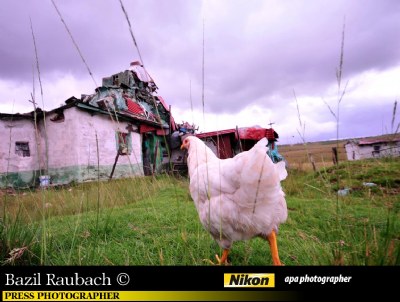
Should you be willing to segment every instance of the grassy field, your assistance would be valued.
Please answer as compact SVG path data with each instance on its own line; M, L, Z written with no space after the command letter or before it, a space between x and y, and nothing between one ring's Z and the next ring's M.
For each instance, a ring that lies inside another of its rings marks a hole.
M214 255L221 252L218 246L200 224L194 205L189 196L187 179L163 176L156 178L140 178L88 183L64 188L21 192L14 194L2 193L1 200L0 232L1 236L0 247L1 262L6 265L211 265L203 259L215 259ZM343 162L337 167L324 168L316 172L290 169L288 178L282 184L287 196L289 212L287 223L281 225L278 237L278 245L282 262L287 265L400 265L400 160L396 159ZM260 238L248 241L234 243L230 256L231 265L272 265L269 244ZM348 189L348 195L337 196L337 189ZM375 183L372 187L363 185L363 183Z
M346 161L347 159L345 150L344 145L346 143L346 139L338 142L338 145L336 141L331 141L317 142L307 143L306 145L302 144L285 145L279 146L279 152L284 156L288 163L291 168L310 171L314 169L313 168L310 160L315 162L316 169L320 169L329 167L334 165L333 160L333 155L332 148L337 148L339 162ZM307 151L310 157L307 156Z

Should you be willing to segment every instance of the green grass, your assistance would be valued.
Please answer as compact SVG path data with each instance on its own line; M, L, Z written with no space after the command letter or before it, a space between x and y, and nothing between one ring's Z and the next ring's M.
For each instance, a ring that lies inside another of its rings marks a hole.
M3 195L1 201L0 231L1 237L0 252L2 264L28 265L209 265L204 259L214 259L214 255L221 252L218 246L200 224L197 213L188 191L188 180L182 177L178 179L165 176L156 178L142 178L76 185L66 188L27 192L20 192L14 196ZM286 194L289 213L287 222L281 225L278 236L278 244L281 260L286 265L400 265L400 200L399 195L400 163L398 159L380 161L376 160L349 162L314 173L294 170L289 170L289 176L282 184ZM234 243L230 256L233 265L272 265L269 243L258 238L248 241ZM350 187L350 195L337 197L336 189ZM364 187L362 182L374 182L378 186ZM41 222L44 216L46 225Z

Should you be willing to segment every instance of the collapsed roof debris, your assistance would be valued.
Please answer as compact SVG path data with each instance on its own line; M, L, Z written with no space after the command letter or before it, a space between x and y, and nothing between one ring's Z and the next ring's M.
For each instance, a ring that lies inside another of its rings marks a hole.
M147 125L141 125L140 132L142 133L156 130L158 135L169 134L176 129L175 123L173 119L170 115L170 110L161 96L154 95L158 88L151 77L139 62L135 61L130 64L130 69L113 75L112 76L103 78L101 87L96 88L95 93L90 95L81 95L82 102L109 112L113 114L117 112L120 114L134 118L142 121L146 121L158 127L154 127Z

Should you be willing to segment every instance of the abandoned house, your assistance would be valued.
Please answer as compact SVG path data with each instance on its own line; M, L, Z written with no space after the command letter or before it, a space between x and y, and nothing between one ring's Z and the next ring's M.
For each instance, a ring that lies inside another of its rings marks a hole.
M362 139L358 140L350 140L346 142L345 147L347 158L349 160L357 160L371 158L377 158L393 156L400 156L400 135L390 135L388 136Z
M50 183L55 185L95 180L99 177L103 179L148 175L160 172L169 161L170 134L175 131L176 127L169 108L162 97L155 95L157 87L151 78L138 62L133 62L128 70L103 78L102 86L97 88L94 94L82 95L80 99L72 97L65 101L65 105L50 111L43 111L38 108L33 112L22 114L14 114L0 113L0 134L3 139L0 149L0 187L12 187L16 188L38 186L40 176L45 175L50 177Z

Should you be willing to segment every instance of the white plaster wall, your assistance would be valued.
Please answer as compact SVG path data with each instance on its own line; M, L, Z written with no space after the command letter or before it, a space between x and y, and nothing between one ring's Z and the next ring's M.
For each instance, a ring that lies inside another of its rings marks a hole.
M93 114L74 107L64 109L64 122L54 122L50 120L55 114L47 114L46 119L46 125L42 120L39 124L39 156L37 151L34 124L32 120L0 120L0 173L8 173L18 172L19 181L31 183L37 175L34 170L45 169L48 161L48 170L53 183L68 183L72 181L81 181L97 179L98 170L101 178L108 178L117 155L116 138L116 131L131 133L132 151L130 155L120 155L117 164L113 177L117 178L143 174L142 151L142 139L140 134L134 131L137 127L127 122L120 122L112 121L107 115ZM15 154L15 141L29 142L30 152L30 157L23 157ZM98 169L98 157L100 161L100 169ZM46 139L47 141L47 153L46 150ZM41 162L39 166L39 157ZM11 151L9 156L10 145Z
M79 133L80 129L75 127L75 117L71 113L76 108L72 108L64 110L65 121L61 122L54 122L50 120L55 114L48 114L46 117L46 130L43 123L41 123L41 134L44 141L46 134L47 136L47 142L48 150L46 155L45 147L42 153L44 160L48 156L48 169L77 165L78 155L78 151L77 149ZM81 119L83 118L77 115L76 119Z
M37 153L35 133L34 124L32 120L25 119L21 120L0 120L0 135L1 139L0 146L0 173L13 172L30 171L38 169L39 165ZM20 156L15 153L15 143L18 141L25 142L29 142L30 154L29 158Z
M47 117L47 129L49 145L49 168L58 168L76 166L97 166L99 157L100 162L100 166L111 166L114 164L116 155L117 154L115 132L118 131L128 133L127 129L128 123L112 121L108 116L99 114L91 115L89 112L81 110L75 107L72 107L64 110L64 122L56 123L50 121L51 116ZM117 165L142 164L141 134L132 132L132 153L128 156L119 156Z
M348 144L346 144L345 147L347 158L347 159L351 161L352 160L359 160L360 158L359 150L358 149L358 145L357 145L350 143ZM353 151L354 153L354 158L353 155Z
M372 155L373 147L371 146L361 146L354 144L347 144L345 148L346 148L346 151L348 160L353 160L353 151L355 155L354 158L354 160L358 160L363 159L370 158L374 157Z
M136 164L140 165L142 173L143 173L143 167L142 148L142 137L141 133L131 132L132 138L132 152L129 156L129 160L130 164Z
M361 146L353 144L346 144L345 148L348 160L353 160L353 151L355 152L355 156L354 160L364 159L377 157L394 156L400 156L400 148L399 144L393 145L385 144L381 144L381 149L379 154L377 154L373 155L374 148L373 145L365 145Z
M372 146L366 145L368 146L358 146L358 150L359 158L360 159L372 158L373 157L372 153L374 149L373 150L373 146Z
M400 156L400 142L396 142L398 143L390 143L392 144L387 143L382 145L381 148L380 155L381 157L396 156Z

